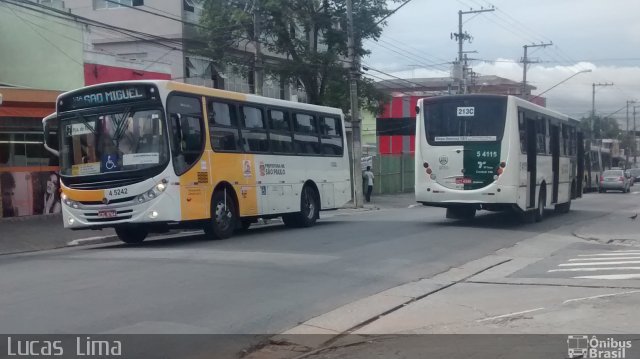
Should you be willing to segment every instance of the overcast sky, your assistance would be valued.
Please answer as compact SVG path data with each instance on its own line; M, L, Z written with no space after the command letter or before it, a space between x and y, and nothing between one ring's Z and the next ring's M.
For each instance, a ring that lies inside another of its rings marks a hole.
M362 61L372 68L403 78L412 78L449 76L450 64L457 56L457 42L449 37L458 30L458 10L468 11L495 6L495 11L472 15L463 15L463 30L473 36L472 42L464 45L464 51L478 51L467 55L477 60L472 62L473 70L483 75L495 75L522 82L522 67L523 45L553 42L552 46L544 48L529 48L529 57L542 62L528 65L527 82L539 89L532 91L534 95L546 90L581 70L591 69L592 73L582 73L546 93L548 107L578 118L588 114L591 109L592 83L614 82L614 86L596 88L596 112L604 116L624 107L627 100L638 100L638 127L640 124L640 0L497 0L489 2L482 0L413 0L388 19L387 25L379 42L367 41L364 45L373 52ZM626 110L617 113L618 118L624 122ZM389 78L381 73L369 70L372 75ZM399 6L392 2L391 9Z

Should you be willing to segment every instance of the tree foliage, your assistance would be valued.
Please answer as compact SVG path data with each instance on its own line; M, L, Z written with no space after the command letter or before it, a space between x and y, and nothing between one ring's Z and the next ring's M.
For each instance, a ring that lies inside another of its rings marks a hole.
M591 134L591 125L593 122L593 130L594 138L599 139L605 138L616 139L620 139L621 133L618 122L614 118L608 117L594 116L596 117L588 117L580 119L580 126L582 130L585 135L585 138L589 138Z
M348 79L350 62L347 58L348 49L346 0L204 0L202 22L201 39L206 45L202 53L219 65L230 66L238 71L250 71L255 64L252 54L254 41L259 41L265 54L264 69L266 74L281 76L301 85L310 103L339 107L346 111L349 107ZM378 24L379 20L390 13L385 0L353 0L354 18L354 29L356 36L356 55L365 56L370 52L362 46L365 39L377 39L381 34L384 23ZM370 81L360 78L361 97L365 106L370 108L375 106L380 97ZM259 14L261 32L254 33L254 14Z

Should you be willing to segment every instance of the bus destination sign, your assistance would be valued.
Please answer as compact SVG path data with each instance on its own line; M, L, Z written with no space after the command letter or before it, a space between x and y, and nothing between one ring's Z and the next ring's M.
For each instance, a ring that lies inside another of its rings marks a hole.
M148 89L142 86L131 86L124 88L106 88L93 90L89 92L78 93L62 98L57 105L60 112L85 108L108 105L145 100L149 98Z

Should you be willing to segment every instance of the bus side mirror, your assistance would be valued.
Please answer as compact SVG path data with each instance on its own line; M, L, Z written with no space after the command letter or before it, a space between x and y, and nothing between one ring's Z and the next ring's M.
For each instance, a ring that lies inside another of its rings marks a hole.
M58 144L58 137L59 123L58 119L55 113L48 116L43 119L43 142L45 149L54 155L59 157Z

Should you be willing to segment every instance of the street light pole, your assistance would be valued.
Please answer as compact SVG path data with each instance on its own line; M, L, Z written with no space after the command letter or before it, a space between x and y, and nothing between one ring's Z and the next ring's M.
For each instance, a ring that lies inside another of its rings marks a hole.
M537 95L529 100L530 101L532 101L560 85L566 82L572 78L582 73L592 72L591 68L586 70L583 70L575 73L569 77L553 86L550 88Z
M595 90L596 86L612 86L615 84L611 83L593 83L592 86L592 108L591 119L590 124L591 140L595 140L594 133L595 110Z

